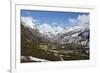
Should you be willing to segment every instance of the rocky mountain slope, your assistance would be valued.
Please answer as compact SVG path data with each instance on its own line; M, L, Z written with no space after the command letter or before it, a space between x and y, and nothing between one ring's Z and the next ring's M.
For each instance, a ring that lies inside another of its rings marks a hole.
M69 60L76 60L85 59L89 59L89 40L90 34L89 27L85 26L79 26L79 25L71 27L62 28L58 26L57 27L53 27L49 25L45 24L43 26L39 25L34 22L30 23L25 23L28 22L28 19L23 19L22 17L21 22L21 56L31 56L39 58L48 60L52 61ZM52 30L49 30L45 27L48 27ZM26 62L25 60L21 60L22 62Z

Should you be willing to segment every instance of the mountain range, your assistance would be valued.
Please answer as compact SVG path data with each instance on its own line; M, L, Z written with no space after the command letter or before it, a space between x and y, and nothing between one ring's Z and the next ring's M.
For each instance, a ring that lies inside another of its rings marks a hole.
M46 51L49 50L58 51L59 49L66 50L68 51L68 49L73 49L74 51L78 49L80 49L77 51L82 50L82 53L84 49L85 55L85 56L89 55L89 45L90 39L89 41L90 34L89 23L84 23L84 25L78 25L78 24L71 26L67 27L53 26L52 26L48 24L43 24L35 23L37 22L32 20L31 22L28 18L22 17L21 18L21 55L24 56L32 56L44 59L44 55L42 56L43 53L45 53L45 55L48 55L44 52ZM46 57L46 59L50 60L51 60L51 58L49 59ZM36 48L38 50L35 50ZM33 49L34 47L35 49ZM38 49L39 48L41 49Z
M45 38L51 41L52 42L58 42L62 44L67 43L72 43L84 45L88 43L86 42L89 42L89 35L90 37L89 32L90 32L89 29L89 24L87 24L87 27L85 23L84 26L79 25L75 25L70 27L67 27L63 28L59 26L55 26L55 27L48 25L50 24L45 24L39 25L33 21L31 23L27 23L30 22L27 18L23 17L25 18L21 18L21 22L24 27L29 29L33 34L35 33L39 34L35 37L39 37L43 39L44 38Z

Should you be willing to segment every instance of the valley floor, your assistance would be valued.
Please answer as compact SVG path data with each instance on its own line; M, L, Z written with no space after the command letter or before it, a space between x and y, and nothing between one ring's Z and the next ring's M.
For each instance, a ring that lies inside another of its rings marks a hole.
M44 52L46 51L41 51L41 53L39 54L34 53L33 56L21 56L21 63L35 62L42 62L55 61L67 61L71 60L69 61L74 60L89 60L89 52L88 54L86 49L86 51L78 50L74 51L76 50L47 50L49 51ZM37 52L36 50L35 52Z

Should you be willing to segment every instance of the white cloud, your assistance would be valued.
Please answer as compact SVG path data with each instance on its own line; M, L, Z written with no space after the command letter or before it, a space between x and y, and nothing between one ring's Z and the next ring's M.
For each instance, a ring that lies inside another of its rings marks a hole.
M72 23L76 23L76 20L71 18L69 18L69 22Z
M38 26L38 28L41 33L46 33L46 35L49 35L50 33L54 35L55 35L62 31L64 29L62 27L58 26L56 26L54 27L49 24L42 24Z
M35 24L38 20L33 19L33 18L29 16L27 17L21 17L21 21L23 22L25 26L33 28L36 28L36 24Z
M81 25L89 25L89 15L79 15L77 19L78 20L78 24Z
M58 23L54 22L51 24L44 23L42 24L39 23L39 20L36 20L34 19L30 16L26 17L21 17L21 20L26 27L30 27L34 29L37 28L38 28L41 33L46 33L44 34L49 35L50 32L51 34L55 35L62 31L63 29L63 28L59 26L55 26L55 24L56 24ZM53 23L54 25L54 26L52 25ZM40 25L37 25L38 24Z
M80 15L75 19L71 19L70 17L69 21L72 25L73 24L81 26L89 26L89 15L87 15L83 14L85 15Z
M39 28L37 29L39 29L41 33L49 32L53 32L53 30L52 26L51 26L48 24L42 24L38 26Z

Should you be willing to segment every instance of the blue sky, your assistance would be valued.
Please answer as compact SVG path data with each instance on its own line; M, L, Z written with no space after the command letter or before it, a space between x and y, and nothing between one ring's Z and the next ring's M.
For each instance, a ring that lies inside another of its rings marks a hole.
M37 20L39 20L40 25L41 24L46 23L52 25L56 25L54 26L58 25L62 27L66 26L70 26L71 24L69 20L70 19L77 19L78 16L81 15L79 16L84 15L89 15L89 13L85 13L73 12L62 12L58 11L60 12L56 11L46 11L32 10L21 10L21 16L27 17L30 16L34 19Z

